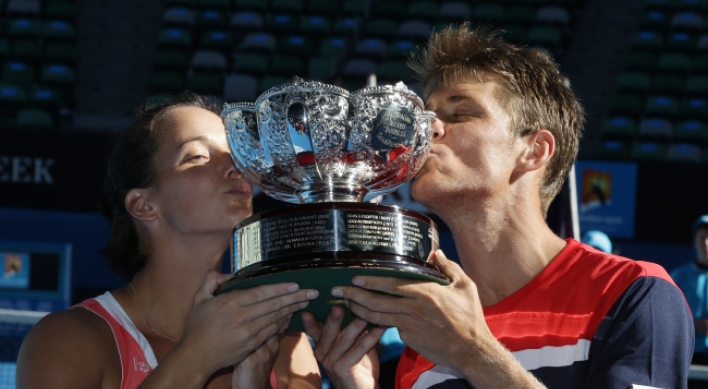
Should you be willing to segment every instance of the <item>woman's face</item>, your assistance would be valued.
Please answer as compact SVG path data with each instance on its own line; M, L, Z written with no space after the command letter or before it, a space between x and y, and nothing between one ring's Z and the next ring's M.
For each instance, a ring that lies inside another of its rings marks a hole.
M226 231L230 234L236 224L252 213L252 185L235 168L232 162L222 119L213 112L197 107L180 107L172 109L164 115L156 125L156 136L158 143L158 149L154 158L155 170L155 180L149 189L150 197L159 207L159 217L175 230L183 234L221 232Z

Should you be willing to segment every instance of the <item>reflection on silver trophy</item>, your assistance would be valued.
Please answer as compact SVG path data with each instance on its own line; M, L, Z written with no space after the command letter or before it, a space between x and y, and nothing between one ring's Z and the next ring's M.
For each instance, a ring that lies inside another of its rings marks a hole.
M255 103L226 103L222 113L234 163L256 186L273 198L297 204L287 209L257 214L242 221L233 234L232 257L235 277L223 286L224 290L261 283L300 280L325 288L349 281L354 274L370 274L448 282L447 278L427 263L428 253L438 248L438 233L434 222L425 215L395 206L375 204L367 201L393 191L410 180L425 162L431 142L434 113L424 110L422 100L403 84L368 87L352 92L333 85L294 78L287 83L271 88L258 97Z

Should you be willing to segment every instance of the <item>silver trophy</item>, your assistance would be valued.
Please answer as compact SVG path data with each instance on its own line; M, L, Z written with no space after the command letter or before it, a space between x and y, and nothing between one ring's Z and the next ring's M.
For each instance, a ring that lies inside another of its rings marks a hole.
M234 277L221 286L220 292L268 283L295 281L303 288L320 289L320 297L307 307L323 322L332 306L343 302L327 298L332 285L349 285L354 274L377 275L448 283L449 279L426 262L430 252L438 249L438 232L434 221L420 213L395 206L376 204L369 201L395 190L410 180L425 162L431 142L434 113L424 110L422 100L403 84L368 87L352 92L333 85L294 78L287 83L271 88L260 95L254 103L225 103L222 113L233 160L238 169L266 194L276 199L296 204L286 209L256 214L240 222L234 230L231 253ZM301 330L300 318L293 318L290 330Z

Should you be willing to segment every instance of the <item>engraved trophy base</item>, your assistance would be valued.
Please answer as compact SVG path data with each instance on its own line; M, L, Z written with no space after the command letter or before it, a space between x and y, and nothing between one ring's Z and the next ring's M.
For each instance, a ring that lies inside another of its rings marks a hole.
M305 310L313 313L318 321L324 322L335 304L342 306L345 312L344 326L354 318L342 301L331 296L331 287L351 285L351 279L357 275L384 276L415 280L436 282L443 285L449 284L450 280L426 261L430 252L438 249L438 237L436 224L425 215L398 207L366 203L333 202L294 206L288 209L263 213L249 217L236 227L232 248L232 257L236 271L234 277L222 285L217 294L237 289L244 289L260 285L284 282L297 282L301 289L318 289L319 297L311 302ZM289 331L303 331L300 311L292 317Z

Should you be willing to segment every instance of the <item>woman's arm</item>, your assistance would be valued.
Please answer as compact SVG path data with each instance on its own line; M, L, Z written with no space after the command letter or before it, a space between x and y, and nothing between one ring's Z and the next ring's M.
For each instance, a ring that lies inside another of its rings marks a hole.
M47 388L60 389L66 388L81 389L119 388L121 380L121 366L115 341L109 326L100 318L91 312L80 308L76 308L50 314L38 322L28 334L24 340L18 355L16 379L18 388L29 389L43 389Z
M294 389L321 388L321 378L319 368L310 343L307 337L304 333L286 333L281 335L279 351L275 363L274 368L277 376L278 388L273 389Z

